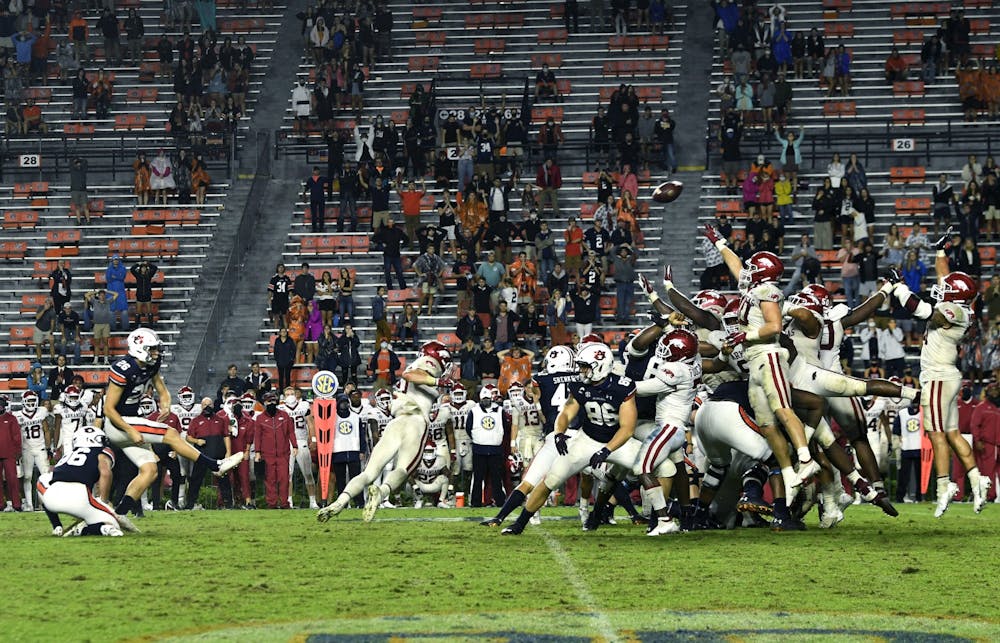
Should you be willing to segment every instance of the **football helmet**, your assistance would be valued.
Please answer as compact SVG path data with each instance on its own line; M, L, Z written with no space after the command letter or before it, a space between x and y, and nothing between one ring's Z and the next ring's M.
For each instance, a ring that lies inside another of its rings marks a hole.
M21 397L21 402L22 410L30 414L35 412L37 410L39 403L39 396L33 391L28 390L23 393Z
M603 343L590 343L583 346L578 352L575 358L575 363L579 370L582 381L594 384L601 382L611 374L614 359L612 349Z
M151 396L145 395L140 399L139 405L141 416L147 417L156 412L157 408L155 400Z
M763 283L777 282L783 274L784 268L783 264L779 257L770 251L760 251L749 257L739 275L739 286L741 290L746 290Z
M549 349L545 355L543 361L543 372L550 374L572 372L574 363L574 355L573 350L566 346L558 345Z
M674 329L662 335L656 345L655 354L658 359L667 362L682 362L691 363L698 355L699 342L695 334L685 329Z
M807 310L820 320L822 320L825 310L823 305L819 298L803 290L788 297L788 301L790 305Z
M63 391L62 398L63 403L70 408L75 409L80 406L81 392L79 388L74 385L70 385Z
M422 458L425 468L429 469L433 467L437 459L437 453L436 444L432 441L428 441L425 445L422 452Z
M818 284L809 284L804 287L801 292L812 295L819 300L825 313L832 305L832 300L829 291L825 286Z
M728 333L730 333L738 331L739 324L738 320L739 316L740 300L734 298L727 303L722 319L724 330Z
M520 454L516 452L512 452L507 459L507 464L509 472L513 475L517 475L521 473L523 466L523 460Z
M445 345L440 342L432 340L423 344L420 349L420 355L428 357L436 361L442 370L443 370L451 359L450 351Z
M128 354L134 358L142 365L148 365L155 362L161 347L160 341L156 332L148 328L138 328L130 333L127 338Z
M451 401L455 404L459 405L464 404L467 400L467 390L465 386L460 383L456 383L451 390Z
M709 289L699 291L691 300L698 308L708 311L716 317L721 319L724 313L727 302L725 296L715 290Z
M375 406L384 413L388 414L391 406L392 394L388 389L380 389L375 394Z
M190 409L195 403L195 394L192 388L185 386L178 389L178 401L181 406L186 409Z
M589 333L580 339L579 346L583 346L590 343L604 343L604 339L596 333Z
M519 404L523 403L525 400L525 388L523 384L515 380L510 386L508 390L508 398L513 402Z
M966 273L959 271L954 271L942 278L939 283L931 287L931 297L938 302L954 302L965 305L970 305L977 295L979 290L976 281Z
M73 449L81 448L100 447L108 446L109 441L102 429L94 426L87 425L79 428L74 432L71 443Z

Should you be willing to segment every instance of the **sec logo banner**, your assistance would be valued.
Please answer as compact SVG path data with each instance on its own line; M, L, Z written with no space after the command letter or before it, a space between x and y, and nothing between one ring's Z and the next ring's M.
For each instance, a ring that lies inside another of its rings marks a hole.
M339 389L339 383L337 377L333 372L326 370L321 370L314 375L311 382L311 387L315 396L320 398L327 399L333 398Z

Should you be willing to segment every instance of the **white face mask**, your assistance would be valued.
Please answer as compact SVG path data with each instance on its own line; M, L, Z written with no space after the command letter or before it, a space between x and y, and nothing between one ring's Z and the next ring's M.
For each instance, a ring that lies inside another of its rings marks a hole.
M284 402L286 406L293 407L297 402L297 398L293 395L288 395L284 397Z

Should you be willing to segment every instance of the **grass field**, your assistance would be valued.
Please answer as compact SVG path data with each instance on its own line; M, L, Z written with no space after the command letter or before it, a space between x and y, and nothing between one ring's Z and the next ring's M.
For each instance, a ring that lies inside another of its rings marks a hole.
M244 640L385 641L389 640L456 641L475 639L536 641L629 640L1000 640L1000 508L992 506L977 517L968 505L957 504L940 520L933 519L930 505L905 505L895 521L868 506L850 508L846 521L832 531L775 534L764 530L701 532L646 539L643 528L623 524L584 534L575 520L547 520L515 539L473 523L482 510L382 510L371 525L362 523L356 509L320 526L311 511L153 513L139 523L143 533L119 538L53 539L43 514L3 514L0 519L4 566L0 594L10 598L0 614L0 640ZM575 509L545 510L546 517L575 516Z

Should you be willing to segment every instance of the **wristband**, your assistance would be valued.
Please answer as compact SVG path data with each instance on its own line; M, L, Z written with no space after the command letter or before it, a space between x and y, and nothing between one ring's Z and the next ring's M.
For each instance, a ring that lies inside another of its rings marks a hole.
M664 280L663 283L664 286L666 291L668 292L674 288L673 282L670 280Z
M660 298L657 292L653 291L647 295L649 301L651 305L652 304L659 300Z
M879 292L883 294L888 300L890 294L894 289L896 285L895 283L889 282L887 280L879 290Z
M721 252L724 248L728 246L728 244L726 240L721 238L714 242L715 247Z
M945 251L941 249L938 249L936 252L936 257L945 257L946 255Z
M313 443L316 443L317 441L316 437L314 435L311 439L312 444Z
M760 335L759 330L751 330L746 333L745 338L746 341L756 341L760 339Z

